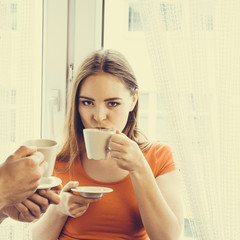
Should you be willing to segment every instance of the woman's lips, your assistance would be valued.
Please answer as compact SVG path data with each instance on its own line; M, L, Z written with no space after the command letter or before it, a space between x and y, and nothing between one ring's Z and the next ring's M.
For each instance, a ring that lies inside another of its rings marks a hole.
M96 129L103 130L113 130L111 128L103 127L96 127Z

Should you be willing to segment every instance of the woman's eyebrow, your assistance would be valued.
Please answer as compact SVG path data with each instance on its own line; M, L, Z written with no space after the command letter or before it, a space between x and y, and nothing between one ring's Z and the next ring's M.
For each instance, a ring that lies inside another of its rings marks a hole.
M103 100L106 101L111 101L118 100L122 100L122 98L116 97L112 98L110 98Z
M94 99L87 97L83 96L79 96L79 98L83 98L88 100L95 101Z
M122 98L116 97L112 97L114 98L108 98L104 100L105 102L109 101L113 101L120 100L121 102ZM84 99L92 101L96 101L92 98L83 96L79 96L79 99Z

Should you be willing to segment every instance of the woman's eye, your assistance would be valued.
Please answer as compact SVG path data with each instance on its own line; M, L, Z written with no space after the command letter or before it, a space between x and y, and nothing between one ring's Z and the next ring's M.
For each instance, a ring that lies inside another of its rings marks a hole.
M117 102L110 102L107 104L111 107L115 107L119 105L119 103Z
M84 100L86 101L82 101L82 103L84 106L88 106L94 104L90 101Z

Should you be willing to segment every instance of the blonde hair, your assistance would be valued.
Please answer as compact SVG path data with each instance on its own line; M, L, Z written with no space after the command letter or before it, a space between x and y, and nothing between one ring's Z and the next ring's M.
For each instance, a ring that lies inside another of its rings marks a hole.
M81 120L80 116L78 112L78 96L83 80L91 75L96 74L103 72L111 74L117 77L122 80L123 84L125 85L132 95L134 95L138 86L136 79L134 75L133 71L128 62L122 54L116 51L112 50L98 50L89 55L80 67L76 75L72 90L71 96L70 107L68 113L65 129L66 131L66 136L65 141L61 150L56 159L59 161L69 162L66 166L65 170L69 169L77 156L79 156L84 149L83 131L84 127ZM150 143L149 143L144 135L140 131L137 126L138 100L133 110L129 113L128 120L124 129L123 133L127 135L130 139L136 141L142 151L145 151L148 147ZM145 140L140 142L140 138Z

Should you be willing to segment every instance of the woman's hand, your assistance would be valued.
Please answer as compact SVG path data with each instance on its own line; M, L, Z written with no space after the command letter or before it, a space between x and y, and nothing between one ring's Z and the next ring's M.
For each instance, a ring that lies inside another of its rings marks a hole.
M117 130L116 132L117 133L112 135L110 140L109 143L108 148L110 148L110 152L112 160L116 161L117 165L121 168L130 172L138 171L139 170L144 167L146 163L145 159L137 143L128 138L126 135Z
M65 185L60 194L61 201L60 202L56 207L59 213L66 216L70 216L75 218L81 216L86 212L88 208L90 203L100 200L100 198L96 199L92 199L84 198L78 195L76 195L71 192L71 188L74 188L78 186L80 184L77 182L70 181Z

